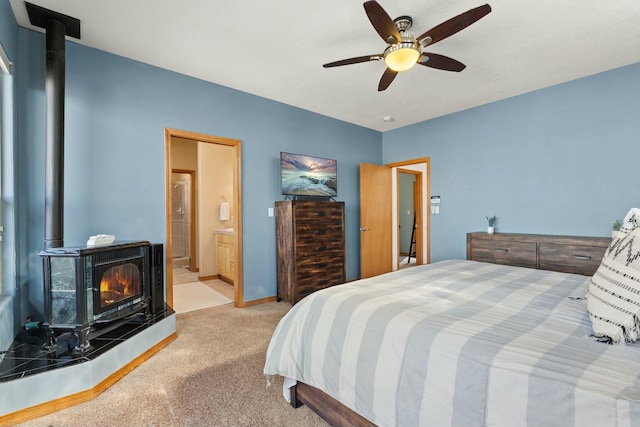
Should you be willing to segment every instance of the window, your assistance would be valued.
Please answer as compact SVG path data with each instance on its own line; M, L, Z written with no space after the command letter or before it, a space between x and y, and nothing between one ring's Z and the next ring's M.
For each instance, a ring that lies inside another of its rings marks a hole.
M7 75L9 75L11 71L11 64L1 44L0 47L0 200L3 200L2 195L2 161L1 163L2 156L3 136L5 136L5 128L6 130L5 122L7 115L7 107L5 107L5 103L6 97L4 95L5 84L7 83ZM2 224L2 209L0 209L0 254L2 254L2 233L3 229ZM0 256L0 296L3 292L2 267L2 256Z

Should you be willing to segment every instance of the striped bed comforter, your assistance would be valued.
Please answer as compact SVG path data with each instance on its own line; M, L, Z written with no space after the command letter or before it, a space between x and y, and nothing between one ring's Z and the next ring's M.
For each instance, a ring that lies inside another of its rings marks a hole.
M379 426L414 426L571 427L640 426L640 345L607 345L590 339L591 325L584 300L589 278L584 276L459 260L451 260L410 268L316 292L295 305L278 324L268 348L264 371L265 375L280 375L319 388Z

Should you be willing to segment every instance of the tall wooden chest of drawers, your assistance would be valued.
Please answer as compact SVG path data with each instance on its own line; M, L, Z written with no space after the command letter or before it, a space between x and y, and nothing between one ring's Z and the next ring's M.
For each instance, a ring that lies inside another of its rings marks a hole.
M275 212L276 216L277 297L293 304L315 291L345 282L346 274L344 220L344 202L321 200L288 200L276 202Z
M505 233L491 234L479 232L467 233L467 259L471 260L570 273L592 276L599 266L605 251L611 242L611 238L549 235Z

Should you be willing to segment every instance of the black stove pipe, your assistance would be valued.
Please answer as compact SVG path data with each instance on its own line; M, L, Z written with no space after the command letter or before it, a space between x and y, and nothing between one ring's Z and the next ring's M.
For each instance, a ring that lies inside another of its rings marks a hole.
M63 246L64 224L64 103L65 97L65 27L62 22L55 20L48 20L46 26L46 124L45 159L45 248L57 248Z
M46 78L45 82L46 96L45 172L45 206L44 210L45 224L45 249L63 247L64 206L64 137L65 67L66 58L65 47L65 35L80 39L80 20L25 2L28 14L32 25L44 28L46 32Z

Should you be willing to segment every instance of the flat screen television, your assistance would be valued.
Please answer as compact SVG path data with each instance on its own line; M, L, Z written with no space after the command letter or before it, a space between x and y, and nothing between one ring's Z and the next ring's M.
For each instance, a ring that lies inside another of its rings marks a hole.
M280 156L281 172L281 187L283 195L290 196L331 197L337 196L337 161L333 159L329 159L318 157L291 153L281 152Z

